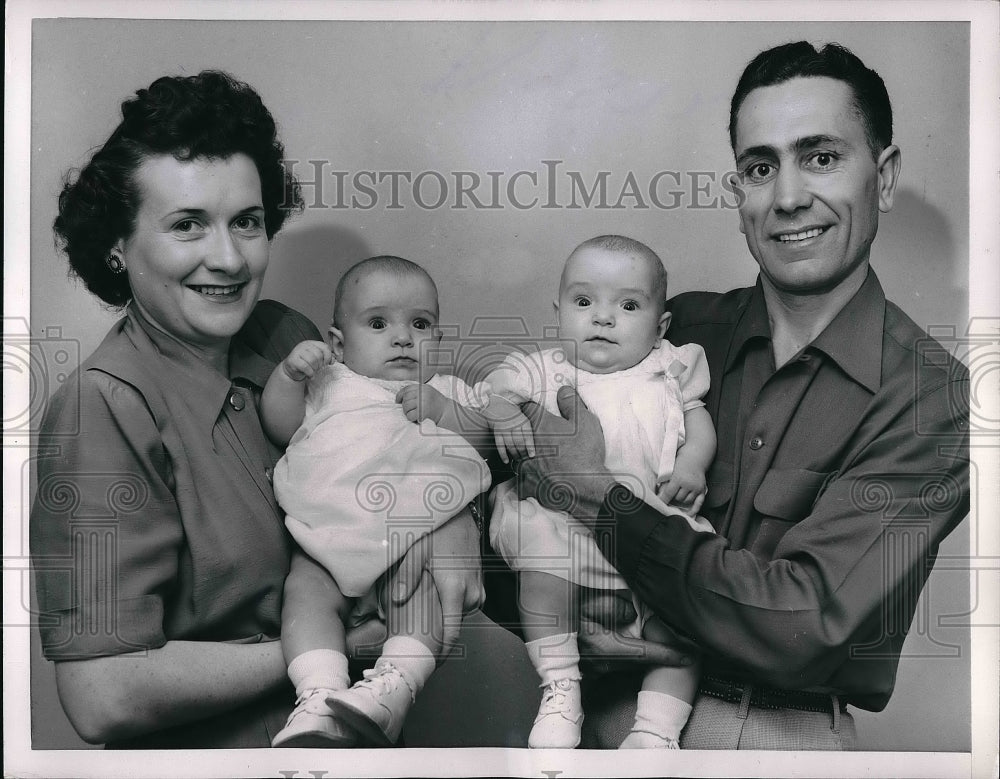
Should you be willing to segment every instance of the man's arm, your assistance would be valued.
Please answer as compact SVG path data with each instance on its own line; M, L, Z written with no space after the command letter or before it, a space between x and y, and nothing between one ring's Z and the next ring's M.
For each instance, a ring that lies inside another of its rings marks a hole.
M557 422L532 414L537 446L553 443L545 455L521 463L521 496L534 496L547 505L566 493L552 487L561 482L573 486L573 507L580 519L595 529L596 540L636 594L668 624L697 640L701 647L741 665L764 684L795 689L823 683L843 663L852 644L876 640L885 629L883 608L889 603L902 610L907 624L939 543L968 512L968 461L957 455L964 442L949 404L949 386L943 386L921 400L921 428L927 435L917 436L913 408L873 431L846 470L832 478L810 511L784 535L771 560L760 559L746 549L734 550L724 537L695 531L682 521L661 515L613 480L603 467L603 439L595 434L596 418L584 411ZM924 518L917 528L906 522L918 508ZM879 500L866 502L866 492L874 491ZM569 409L575 397L559 398ZM551 429L562 437L545 437ZM951 453L937 454L946 444Z

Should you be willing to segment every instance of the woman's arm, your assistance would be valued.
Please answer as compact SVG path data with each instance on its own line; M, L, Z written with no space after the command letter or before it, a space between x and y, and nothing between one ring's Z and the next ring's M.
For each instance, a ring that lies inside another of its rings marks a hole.
M89 743L102 743L148 733L223 713L253 701L287 683L286 670L280 641L251 644L208 642L168 641L163 647L143 652L56 663L56 677L59 697L68 718L83 740Z

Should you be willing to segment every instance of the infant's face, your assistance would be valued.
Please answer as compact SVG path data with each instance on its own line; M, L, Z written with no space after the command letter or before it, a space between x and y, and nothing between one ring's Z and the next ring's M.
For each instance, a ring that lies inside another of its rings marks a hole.
M377 379L426 381L434 372L426 367L427 349L420 346L427 340L437 341L436 329L438 313L438 302L434 288L426 278L418 274L395 275L382 272L375 272L363 277L344 295L340 319L342 356L334 343L334 352L348 368L361 375Z
M590 372L602 374L624 370L641 362L662 339L667 321L662 313L662 302L651 297L654 286L654 273L645 259L627 254L594 247L586 247L575 252L567 262L559 295L558 308L560 337L576 342L575 366Z

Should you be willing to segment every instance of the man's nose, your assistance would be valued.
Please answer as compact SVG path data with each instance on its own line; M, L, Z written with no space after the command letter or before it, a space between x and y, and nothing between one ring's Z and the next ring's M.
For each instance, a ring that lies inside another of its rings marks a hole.
M812 197L802 172L796 165L785 165L780 167L775 178L774 203L775 212L792 213L800 209L808 207L811 203Z

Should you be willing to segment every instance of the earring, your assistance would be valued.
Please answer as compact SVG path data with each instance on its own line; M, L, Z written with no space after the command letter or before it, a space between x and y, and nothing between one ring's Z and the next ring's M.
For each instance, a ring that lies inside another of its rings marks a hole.
M107 264L112 273L117 275L123 273L126 269L125 263L121 256L116 253L112 252L107 259Z

